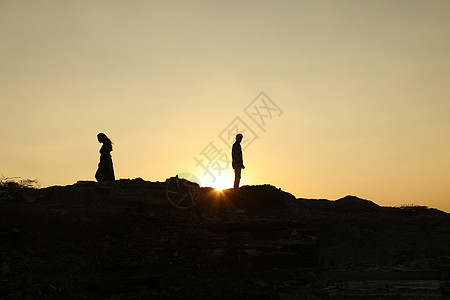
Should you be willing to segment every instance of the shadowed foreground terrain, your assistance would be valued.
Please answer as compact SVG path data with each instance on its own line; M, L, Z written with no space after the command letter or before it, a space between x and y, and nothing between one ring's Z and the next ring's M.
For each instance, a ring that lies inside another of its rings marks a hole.
M397 208L381 207L372 202L350 196L335 201L299 199L270 185L250 186L218 192L210 188L203 188L196 206L191 209L179 209L169 203L166 197L166 183L136 180L119 180L112 184L99 184L92 182L79 182L71 186L40 189L0 188L0 299L264 299L446 299L449 291L450 249L450 215L438 210L421 207Z

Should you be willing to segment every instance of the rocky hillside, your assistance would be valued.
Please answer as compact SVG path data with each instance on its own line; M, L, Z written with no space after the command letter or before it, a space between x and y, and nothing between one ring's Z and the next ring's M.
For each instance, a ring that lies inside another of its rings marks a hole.
M450 267L450 215L437 210L420 207L399 208L381 207L372 202L350 196L335 201L299 199L272 186L250 186L219 192L211 188L200 188L195 184L180 180L175 190L170 182L151 182L136 180L119 180L112 184L99 184L92 182L79 182L71 186L40 189L0 188L0 299L231 299L387 299L444 299L449 287L448 274Z

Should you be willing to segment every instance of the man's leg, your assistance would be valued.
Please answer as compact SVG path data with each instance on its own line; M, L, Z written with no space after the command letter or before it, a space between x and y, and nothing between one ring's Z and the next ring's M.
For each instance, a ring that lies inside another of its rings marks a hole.
M234 188L239 188L239 186L241 175L241 168L238 167L234 169L235 171L235 175Z

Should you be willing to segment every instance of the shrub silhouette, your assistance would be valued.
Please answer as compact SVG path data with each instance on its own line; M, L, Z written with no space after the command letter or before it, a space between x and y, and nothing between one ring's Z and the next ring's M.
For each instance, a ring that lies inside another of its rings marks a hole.
M20 179L20 177L9 177L9 178L2 175L0 178L0 186L1 188L12 189L21 189L34 188L38 188L41 186L40 185L36 179Z

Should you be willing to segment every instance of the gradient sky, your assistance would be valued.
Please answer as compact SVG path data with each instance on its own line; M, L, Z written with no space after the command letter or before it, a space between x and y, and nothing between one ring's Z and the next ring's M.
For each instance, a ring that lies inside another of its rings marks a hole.
M0 176L36 179L44 186L73 184L78 180L93 180L99 158L97 132L105 132L114 142L113 159L117 178L136 178L157 181L182 173L193 173L204 185L211 185L211 179L194 161L211 142L229 156L230 148L218 136L238 116L258 137L244 151L243 184L272 184L299 197L337 199L348 194L371 200L380 205L418 204L450 211L450 0L236 1L39 1L0 1ZM264 132L243 111L262 91L283 111L266 122ZM233 169L229 168L219 176L232 186Z

